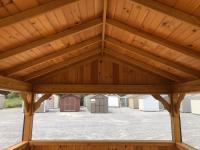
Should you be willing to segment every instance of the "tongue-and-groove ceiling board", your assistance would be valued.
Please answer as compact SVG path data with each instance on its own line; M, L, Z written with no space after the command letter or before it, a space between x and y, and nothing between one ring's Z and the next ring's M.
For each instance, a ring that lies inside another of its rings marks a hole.
M151 80L156 83L162 81L181 82L200 79L200 0L194 0L190 1L186 0L123 0L31 0L27 1L21 0L2 0L0 4L0 74L9 77L27 81L34 81L41 76L47 76L52 72L58 71L68 66L73 69L73 64L92 60L96 57L100 57L101 59L112 58L123 64L135 66L139 72L147 71L152 73L133 74L134 78L139 80L141 75L148 79L148 75L158 76L163 80ZM107 74L106 64L101 74ZM131 80L131 84L142 83L136 80ZM126 83L125 77L119 83ZM100 83L105 81L98 77ZM109 83L115 83L110 80Z

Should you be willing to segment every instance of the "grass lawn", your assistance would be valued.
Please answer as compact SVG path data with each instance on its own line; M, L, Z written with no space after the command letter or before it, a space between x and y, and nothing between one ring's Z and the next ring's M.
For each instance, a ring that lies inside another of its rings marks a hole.
M5 100L4 107L5 108L10 108L21 107L22 105L22 101L21 97L17 97L13 98L10 98Z

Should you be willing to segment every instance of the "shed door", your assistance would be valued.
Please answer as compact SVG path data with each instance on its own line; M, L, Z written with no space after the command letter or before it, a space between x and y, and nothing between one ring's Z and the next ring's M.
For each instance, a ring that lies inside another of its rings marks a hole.
M77 100L72 97L70 97L66 100L65 101L64 107L65 105L64 110L65 111L74 111L77 109L75 107L76 101Z

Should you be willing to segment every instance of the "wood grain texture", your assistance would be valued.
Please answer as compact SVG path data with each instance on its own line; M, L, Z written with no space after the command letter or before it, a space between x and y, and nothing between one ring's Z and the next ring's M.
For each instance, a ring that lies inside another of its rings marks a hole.
M36 84L34 85L33 86L33 92L38 93L108 93L131 94L129 93L138 94L155 94L157 93L168 94L172 91L171 90L170 86L162 85L123 85L99 84Z
M175 2L171 0L152 0L148 1L142 0L81 0L77 1L63 0L33 0L27 1L17 0L9 3L6 1L0 4L0 67L1 74L25 81L29 77L37 76L35 83L42 81L43 83L76 84L111 84L116 85L120 84L124 85L129 84L162 84L169 85L169 83L182 82L199 79L200 65L200 32L199 19L200 11L199 9L200 3L196 0L190 3L186 0ZM88 64L76 65L67 68L63 71L66 76L62 76L59 69L55 71L55 65L62 64L66 64L66 60L81 56L87 53L91 50L99 49L104 48L102 57L92 61ZM69 53L62 50L81 43L98 36L102 36L99 42L86 48L81 44L81 48ZM177 87L177 84L173 86L174 91L198 91L198 85ZM118 40L118 44L104 41L106 36ZM118 57L121 59L110 61L104 56L109 54L111 58ZM43 74L41 79L39 78L38 71ZM91 62L95 63L92 66Z
M2 76L0 76L0 89L8 90L21 91L31 91L31 84L27 82L22 81L10 78Z
M21 142L18 144L12 146L6 149L9 150L28 150L29 149L29 145L28 141L24 141L22 142Z
M58 1L53 1L47 4L42 5L35 8L30 9L19 13L15 15L6 17L6 18L0 20L0 28L6 26L13 24L26 19L29 18L33 17L37 15L41 15L39 14L44 13L52 10L63 6L69 4L76 2L78 1L76 0L60 0ZM23 3L19 4L22 5L22 4Z
M0 59L5 59L5 58L13 56L26 51L42 45L56 40L60 38L62 38L66 36L70 36L84 31L99 25L101 24L100 19L96 19L91 21L86 24L83 24L70 29L70 30L68 29L62 32L57 33L46 37L39 40L34 41L31 43L29 43L20 47L18 47L14 49L8 50L0 54Z
M116 79L118 83L119 84L130 84L128 85L134 84L132 85L139 84L170 84L170 80L164 78L149 72L139 69L135 69L136 67L131 66L126 63L121 62L123 63L117 62L112 60L112 57L105 57L101 58L85 63L83 61L82 63L76 66L73 65L56 72L47 74L47 75L39 78L34 82L32 83L41 83L68 84L116 84ZM57 69L59 65L58 64ZM50 70L49 68L48 71Z
M176 143L176 149L179 150L198 150L186 144L182 143Z
M34 150L39 150L48 149L55 150L59 148L65 149L69 149L69 150L73 149L80 150L116 150L132 150L130 149L139 150L163 150L175 150L175 144L171 142L167 141L60 141L56 142L40 141L31 141L30 143L30 147Z

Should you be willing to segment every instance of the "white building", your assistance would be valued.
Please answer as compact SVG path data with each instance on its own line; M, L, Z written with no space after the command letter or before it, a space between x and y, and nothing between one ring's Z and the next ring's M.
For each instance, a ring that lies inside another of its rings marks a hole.
M200 115L200 94L197 94L191 97L191 111L193 114L197 114Z
M139 110L144 111L160 111L160 108L159 101L154 99L152 96L144 96L143 98L139 98Z
M110 95L106 95L108 98L108 106L111 107L120 107L120 98L117 94L114 94Z

